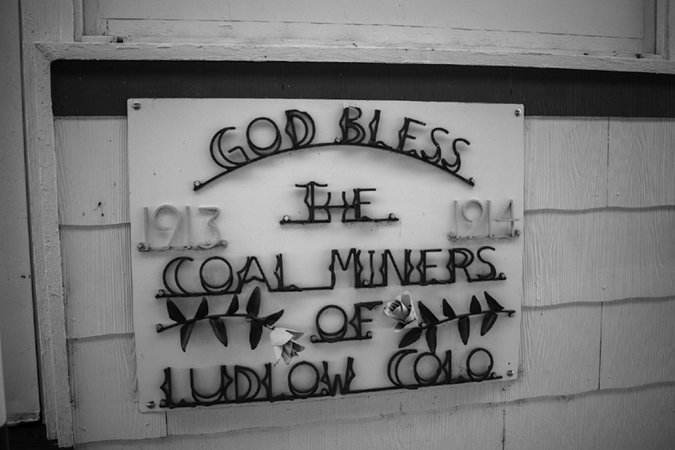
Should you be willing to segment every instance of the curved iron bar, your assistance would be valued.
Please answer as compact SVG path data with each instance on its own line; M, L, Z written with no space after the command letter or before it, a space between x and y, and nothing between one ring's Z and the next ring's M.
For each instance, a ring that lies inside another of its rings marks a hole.
M330 146L348 146L377 149L387 151L409 157L433 166L456 177L465 183L473 187L475 184L475 178L466 178L457 173L462 165L460 159L454 163L449 163L443 158L430 157L425 153L423 149L401 150L389 146L380 141L365 144L359 143L341 143L338 137L335 142L309 144L304 146L283 148L274 151L267 154L263 154L254 159L246 158L246 162L236 163L231 167L216 163L219 167L223 167L225 170L205 181L195 181L193 190L198 191L220 178L252 163L268 158L268 157L298 150L319 148ZM456 146L458 142L468 143L467 139L458 138L453 141L453 153L457 154ZM241 146L236 148L240 150Z

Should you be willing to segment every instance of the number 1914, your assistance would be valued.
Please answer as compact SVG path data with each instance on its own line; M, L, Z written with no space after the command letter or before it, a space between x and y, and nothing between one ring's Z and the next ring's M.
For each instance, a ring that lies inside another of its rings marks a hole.
M521 232L515 225L521 220L515 217L512 198L507 201L500 209L494 207L491 200L482 201L478 199L471 199L461 202L455 198L452 210L452 228L448 235L450 240L462 239L485 238L505 239L518 237Z

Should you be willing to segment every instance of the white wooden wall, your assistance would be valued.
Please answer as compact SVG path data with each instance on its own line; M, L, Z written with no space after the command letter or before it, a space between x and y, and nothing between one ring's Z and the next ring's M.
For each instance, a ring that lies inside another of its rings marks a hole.
M136 403L135 359L131 307L126 121L124 117L55 118L59 214L66 302L68 357L75 447L86 449L345 449L472 448L495 449L643 448L668 449L675 443L675 182L675 120L526 117L526 197L525 264L520 376L517 381L438 388L326 400L141 414Z
M344 1L322 0L260 0L253 2L242 0L199 0L188 2L177 0L84 0L82 14L84 41L99 40L101 35L129 42L188 42L217 43L243 41L249 44L272 43L291 43L400 47L523 49L544 51L631 56L656 53L655 41L656 5L663 0L570 0L479 0L459 2L440 0L350 0Z
M135 361L130 303L127 188L125 176L126 124L122 118L52 118L49 63L56 59L107 59L279 61L319 61L520 66L675 73L675 0L551 1L520 0L461 2L426 1L266 2L203 0L192 2L145 0L21 0L23 89L36 309L39 330L43 404L48 432L62 444L92 449L123 448L275 448L512 448L670 448L675 440L673 428L674 394L674 257L675 165L673 153L675 124L668 120L527 118L525 289L520 379L516 382L438 389L319 402L141 415L135 404ZM101 44L119 36L125 43ZM639 60L635 53L657 53Z
M19 8L18 0L0 2L0 226L3 235L0 241L0 331L2 335L2 360L8 423L38 421L40 412L37 359L33 303L26 186L21 84L21 52Z

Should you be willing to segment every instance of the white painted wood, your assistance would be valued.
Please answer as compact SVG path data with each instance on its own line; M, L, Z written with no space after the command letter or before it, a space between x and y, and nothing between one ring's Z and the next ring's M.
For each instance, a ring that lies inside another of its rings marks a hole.
M508 388L515 391L510 395L510 399L530 398L551 395L567 395L590 391L597 388L600 368L599 356L600 352L601 304L574 304L548 308L528 308L524 310L521 334L521 363L523 372L521 380Z
M673 323L675 316L675 296L662 299L639 299L623 302L604 303L602 314L602 343L601 382L599 386L603 389L628 387L660 382L675 381L675 327Z
M207 435L172 436L166 438L141 441L111 441L78 446L82 450L137 449L236 449L245 448L268 449L304 448L337 449L348 448L397 449L422 447L433 449L458 448L475 448L519 450L535 449L608 448L620 450L631 450L636 448L669 449L675 440L675 430L672 426L672 409L675 402L675 384L669 383L632 389L596 391L569 397L552 397L479 407L471 406L449 410L434 411L424 415L384 415L372 421L342 421L332 424L315 424L304 427L280 427ZM433 436L421 434L429 429L433 430ZM499 439L495 445L495 433Z
M608 188L609 206L628 207L645 207L675 204L675 119L609 119L609 171Z
M641 53L647 53L652 54L656 53L656 8L657 0L644 0L644 23L643 44Z
M61 445L69 445L68 434L69 409L64 407L68 389L60 389L59 382L64 380L66 359L60 343L64 339L62 299L60 289L60 257L55 204L57 200L49 90L49 61L60 57L119 59L171 59L298 60L445 63L577 68L584 69L646 71L675 73L675 66L672 62L560 55L556 56L527 53L422 50L410 52L406 48L386 49L351 49L339 47L271 46L247 46L239 42L234 46L190 44L174 45L43 44L38 47L46 56L33 51L32 39L47 42L59 39L69 34L48 24L51 17L67 17L67 2L41 2L27 1L23 3L24 33L28 41L24 47L27 108L26 115L29 133L27 140L29 148L32 227L36 258L36 283L41 325L42 351L47 353L43 359L48 420L53 436L59 435ZM602 403L604 409L594 412L597 417L609 410L649 411L648 417L630 415L623 423L640 425L649 420L634 439L622 434L608 436L609 445L622 438L614 448L635 448L640 437L648 445L658 448L665 433L673 432L670 426L654 426L672 410L672 384L657 396L639 396L633 403L618 395L619 401ZM173 446L183 448L213 448L231 444L235 448L289 447L290 437L288 427L269 430L243 431L217 435L204 439L198 435L157 439L139 443L142 448ZM126 441L112 441L90 446L94 448L126 448ZM530 412L529 423L535 425L547 409ZM97 391L84 397L90 402L96 400ZM601 424L611 431L616 430L612 422ZM98 349L97 357L103 358L106 349ZM657 409L664 402L668 402L669 409ZM84 374L99 373L85 367ZM639 286L648 285L650 280L637 282ZM561 283L561 292L570 287ZM630 280L617 282L621 287ZM655 222L662 212L656 212ZM517 448L528 448L526 443ZM50 314L45 322L44 313Z
M190 448L199 450L281 449L314 450L348 449L399 450L415 448L433 449L464 448L477 448L495 450L502 449L503 423L503 410L499 407L469 406L450 410L433 410L413 414L401 412L377 415L366 420L347 419L336 422L321 422L297 427L274 427L254 428L239 431L206 435L170 436L166 438L141 441L122 441L104 442L79 446L80 449L97 450L120 448L131 449L160 449L165 450Z
M659 449L671 449L675 440L675 428L673 424L673 408L675 404L675 384L669 383L624 390L602 390L576 396L538 399L510 404L505 407L505 450L545 449L549 450L590 449L633 450L638 448Z
M78 42L82 40L82 37L84 29L84 16L83 18L84 11L83 4L83 0L73 0L73 12L74 16L73 21L73 25L74 41Z
M470 406L449 410L432 409L418 413L400 413L392 415L382 415L366 420L345 420L337 422L324 422L290 429L289 448L304 450L323 449L387 449L398 450L418 448L433 449L462 448L474 448L498 450L502 448L503 418L502 410L497 407Z
M640 297L659 297L673 295L675 291L675 235L672 231L675 226L675 208L630 210L620 209L608 209L581 211L548 211L525 214L524 306L549 305L570 302L607 301Z
M194 20L110 19L105 21L105 35L113 37L121 37L127 43L172 42L228 43L236 40L260 44L266 43L343 45L358 46L449 48L515 49L595 54L634 56L642 51L642 39L631 37L624 38L521 31L474 30L463 28L446 28L427 26L403 27L399 25L380 24L376 25L329 23Z
M68 368L58 220L53 120L51 113L49 62L33 44L37 41L58 41L66 39L72 40L73 20L72 1L63 0L46 2L31 0L21 1L22 36L23 40L22 59L24 98L26 160L30 206L34 287L39 338L41 385L44 416L48 437L58 439L59 445L66 447L72 445L72 413L70 407L70 390L68 380Z
M67 303L67 330L69 338L76 338L133 332L133 324L131 303L130 238L128 225L101 227L62 227L61 233L62 243L63 272Z
M666 59L670 59L669 36L669 16L671 0L656 0L655 31L655 36L656 40L655 44L657 53L661 55Z
M508 30L594 36L643 37L643 3L638 0L616 0L610 4L601 0L576 0L541 2L533 0L479 0L469 3L446 2L441 0L404 0L393 4L385 0L332 2L328 0L309 2L302 0L290 0L281 3L273 0L260 0L254 5L244 0L232 0L226 3L214 0L199 0L189 4L176 0L166 0L159 5L151 0L98 0L98 6L101 19L125 19L214 20L238 22L255 21L269 23L322 23L376 25L396 25L402 28L425 26L443 28L456 28L486 30Z
M166 436L166 421L163 413L141 414L137 402L134 343L132 335L115 335L99 338L69 340L70 354L69 364L73 396L74 444L103 440L143 439Z
M465 405L481 405L544 396L570 395L597 389L599 373L600 333L600 304L578 304L547 308L529 308L523 311L521 339L521 366L518 380L424 389L417 391L404 391L345 397L326 401L283 402L265 405L239 405L228 407L167 411L167 425L169 435L209 434L248 429L256 425L268 427L288 427L325 421L354 421L380 415L423 414L427 411L448 410Z
M40 411L36 343L31 278L30 246L28 232L26 185L26 174L24 160L24 146L21 65L20 23L18 2L0 2L0 78L3 82L0 92L0 168L0 211L0 228L4 236L0 243L0 311L0 330L2 334L2 363L4 371L5 403L8 423L38 420Z
M271 449L290 450L289 439L290 430L286 429L272 428L274 429L259 429L254 432L228 433L218 435L169 437L157 439L135 440L121 440L97 442L78 445L78 450L174 450L240 450L247 449L264 450Z
M56 152L58 169L59 211L61 225L97 225L127 223L129 219L127 150L127 132L126 117L82 117L56 118L55 125Z
M528 117L525 122L525 206L526 210L541 209L584 209L597 208L606 206L607 161L607 140L608 120L600 118L560 118Z
M99 11L99 0L77 0L82 2L83 16L83 35L101 35L105 33L106 22L101 19Z
M409 46L392 48L372 46L362 48L351 45L290 45L278 44L256 45L236 40L229 44L146 43L126 44L104 43L78 43L68 44L49 42L41 42L38 47L49 60L64 59L141 60L203 60L315 62L358 62L412 64L437 64L524 67L557 68L583 70L616 71L663 73L675 73L675 62L658 59L644 59L556 53L551 51L498 51L479 49L455 49Z

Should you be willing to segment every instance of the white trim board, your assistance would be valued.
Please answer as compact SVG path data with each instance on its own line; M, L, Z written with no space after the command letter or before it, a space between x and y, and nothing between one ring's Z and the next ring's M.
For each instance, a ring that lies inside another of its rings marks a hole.
M502 51L393 47L366 47L318 45L274 45L157 43L107 43L37 42L36 46L47 60L152 60L237 61L334 62L400 64L425 64L548 68L607 71L675 74L675 61L659 59L547 53L531 51Z

